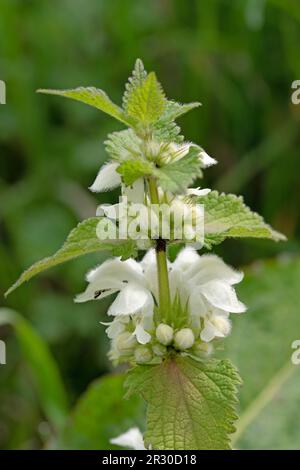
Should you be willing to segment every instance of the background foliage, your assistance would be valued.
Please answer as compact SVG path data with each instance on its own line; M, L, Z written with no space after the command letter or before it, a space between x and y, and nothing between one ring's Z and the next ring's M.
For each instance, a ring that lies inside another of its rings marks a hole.
M299 248L299 132L300 106L293 105L290 100L292 80L300 79L299 43L300 6L298 0L190 0L116 1L92 0L0 0L0 78L7 84L7 104L0 107L0 232L0 289L2 294L24 269L36 260L54 252L78 220L95 214L96 203L117 201L118 192L95 196L86 190L106 157L103 142L108 132L116 130L116 123L92 108L66 100L34 94L37 88L69 88L93 85L106 90L115 102L120 102L122 87L137 56L143 59L148 70L155 69L169 97L185 102L200 100L203 106L182 118L181 124L186 137L202 145L220 164L206 172L203 185L244 195L246 203L261 213L269 223L289 237L289 242L276 244L266 241L226 241L217 250L230 264L246 267L246 279L240 289L240 298L250 306L247 315L235 319L232 337L225 341L222 355L231 357L239 368L244 381L241 396L242 417L235 446L245 448L300 448L299 401L300 368L290 366L291 342L300 337L299 294L300 267ZM12 327L1 321L0 336L7 344L7 366L0 366L0 444L1 448L81 447L108 448L108 440L135 422L140 423L140 404L123 402L119 423L113 419L110 428L97 429L93 423L105 420L105 410L114 405L95 399L95 394L106 396L108 386L115 401L120 394L121 379L114 378L94 388L72 413L73 433L67 432L50 404L59 396L64 408L73 406L90 381L111 370L106 355L108 344L100 321L105 319L106 302L75 305L71 298L83 288L85 270L103 260L103 255L90 255L49 271L14 293L3 305L20 312L47 346L45 354L53 354L64 383L58 378L58 389L50 391L32 363L32 354L26 350L26 326ZM81 415L95 409L94 403L100 404L89 428ZM50 358L49 374L58 374Z

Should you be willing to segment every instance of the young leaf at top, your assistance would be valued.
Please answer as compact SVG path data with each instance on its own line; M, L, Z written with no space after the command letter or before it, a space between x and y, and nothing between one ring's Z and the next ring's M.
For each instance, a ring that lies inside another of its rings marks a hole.
M70 233L62 247L53 255L43 259L33 264L30 268L23 272L19 279L9 288L5 295L9 294L23 283L39 273L51 267L55 266L72 259L89 253L100 251L111 250L115 256L122 256L126 258L135 254L135 246L133 240L119 240L118 242L114 242L114 240L100 241L96 233L97 225L102 218L97 217L87 219L77 225Z
M211 359L201 363L187 356L178 356L167 359L159 366L136 366L129 374L126 383L128 390L128 394L135 393L141 395L147 403L147 430L144 436L145 446L158 450L209 450L230 449L230 434L235 431L234 422L237 418L236 412L237 398L237 387L241 382L239 375L230 361Z
M123 107L126 112L128 111L128 102L130 103L136 93L136 89L140 89L148 75L141 60L137 59L133 70L132 75L128 80L123 98ZM165 125L169 125L173 121L182 115L197 107L202 104L198 102L194 102L185 104L181 104L171 100L165 100L163 114L162 112L161 118Z
M126 111L127 109L127 103L135 89L136 88L142 85L143 82L147 76L147 73L144 67L144 65L141 59L137 59L134 68L132 72L132 76L130 77L129 77L128 81L125 86L125 91L123 97L123 107Z
M184 192L193 182L197 178L202 176L199 159L199 149L195 147L191 147L188 154L184 157L176 161L167 164L156 170L156 174L159 184L164 190L176 193Z
M155 73L151 71L141 83L132 89L130 94L128 94L125 108L126 114L130 119L142 124L146 125L157 121L164 111L166 100L164 93L160 84L157 80Z
M82 102L98 109L110 115L124 124L131 126L132 124L131 120L127 117L126 117L124 112L119 106L112 102L108 96L103 90L92 87L78 87L78 88L67 90L62 90L40 89L36 92L55 95L62 96Z
M209 248L213 245L221 242L228 237L244 237L267 238L277 241L286 239L284 235L272 229L272 227L265 223L262 217L253 211L245 205L242 197L231 194L218 193L217 191L211 191L208 195L198 198L198 203L204 205L205 223L205 245Z

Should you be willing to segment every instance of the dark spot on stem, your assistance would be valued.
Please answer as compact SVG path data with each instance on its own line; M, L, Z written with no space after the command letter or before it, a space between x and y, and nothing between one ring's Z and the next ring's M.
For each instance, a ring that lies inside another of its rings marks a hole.
M156 240L156 251L166 251L166 241L163 239L160 238Z

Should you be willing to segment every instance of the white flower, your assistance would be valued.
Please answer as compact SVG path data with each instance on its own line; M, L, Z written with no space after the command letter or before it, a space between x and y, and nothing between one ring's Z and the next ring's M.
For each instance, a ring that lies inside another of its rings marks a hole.
M136 341L134 336L128 331L125 331L117 335L115 338L115 343L114 345L117 351L121 354L130 354L133 350L136 345Z
M202 168L206 168L216 164L218 162L213 158L211 157L203 150L202 149L199 155L200 158L202 163Z
M190 188L186 190L186 194L174 196L170 191L164 192L159 187L159 196L161 204L167 204L169 207L169 211L162 210L162 221L161 226L170 226L170 214L176 222L170 234L170 239L180 239L185 240L186 243L193 243L198 242L203 243L204 233L204 211L202 205L196 203L192 196L205 196L211 191L208 187L202 189L198 188ZM159 235L159 224L156 231ZM167 238L165 235L163 238ZM201 244L198 248L201 248Z
M110 443L114 444L115 445L123 447L127 447L134 450L146 450L145 445L144 447L143 437L141 431L136 427L132 427L134 428L131 428L126 432L113 439L110 439Z
M231 329L231 325L229 319L229 313L223 310L215 308L210 308L208 312L204 319L204 327L200 334L200 338L205 342L209 342L216 337L224 337L229 334Z
M88 286L84 293L78 295L75 300L77 302L83 302L94 299L101 299L116 292L120 291L119 295L111 305L109 311L109 315L124 315L133 314L147 308L152 307L151 296L145 286L145 281L142 269L139 263L132 259L129 259L123 262L118 258L106 260L102 265L90 271L87 275Z
M181 159L186 156L189 152L191 148L195 148L199 151L198 155L200 167L204 169L213 165L217 163L217 161L211 157L199 146L189 142L184 142L179 144L177 143L171 143L164 149L160 158L161 162L166 163L177 161Z
M188 142L184 142L179 144L177 143L170 143L167 147L164 153L164 161L168 163L170 161L174 162L181 159L189 153L190 148L191 144Z
M144 182L143 178L140 178L131 185L127 186L122 184L121 175L116 171L120 164L119 162L110 162L105 164L101 167L95 180L89 188L92 192L103 192L108 191L114 189L119 186L123 187L122 188L122 194L127 197L128 202L132 202L141 203L144 201ZM98 211L101 212L99 208L103 207L99 205ZM97 215L103 215L98 213Z
M246 310L245 305L239 301L232 286L242 280L243 274L234 270L223 262L222 259L215 255L205 255L199 256L195 250L191 248L185 248L180 252L172 266L170 274L170 284L173 295L178 291L182 302L188 302L189 311L192 327L201 329L201 319L204 324L200 336L203 341L209 341L216 337L223 337L230 333L230 328L229 313L240 313Z
M102 192L110 190L115 188L121 184L121 176L116 170L120 164L116 162L111 162L106 164L101 167L96 178L94 182L89 189L93 192Z
M80 302L96 299L101 299L113 293L119 293L107 312L115 319L108 324L107 333L112 342L110 357L117 361L122 356L124 360L135 356L136 362L149 362L152 357L151 347L158 344L166 346L174 344L178 349L183 350L198 346L199 342L209 342L216 338L226 337L230 331L229 313L245 312L246 306L238 300L233 286L242 280L243 274L228 266L216 255L200 255L192 248L185 248L179 254L173 264L168 261L171 301L175 301L175 296L179 297L181 306L187 307L187 319L185 325L180 324L180 330L176 330L176 326L164 323L158 318L154 319L154 300L158 305L159 299L158 292L157 269L155 249L149 250L140 263L131 259L124 261L117 259L109 260L90 272L86 277L89 283L85 291L77 296L75 301ZM152 349L155 355L161 356L161 347L159 355ZM142 348L138 345L147 345L147 348Z
M98 267L89 272L87 276L88 285L85 291L75 298L75 302L84 302L90 300L101 299L119 291L119 294L109 308L107 314L116 317L107 330L109 337L113 339L126 329L126 324L129 320L129 315L133 318L135 329L132 334L140 344L145 344L150 341L151 337L146 330L152 328L153 318L153 310L154 304L151 292L147 286L147 281L143 273L142 266L137 262L131 259L122 262L117 258L112 260L108 260Z
M115 204L102 204L97 207L96 216L105 216L115 222L123 223L125 229L132 220L138 219L142 226L148 223L148 209L144 202L145 195L144 190L144 182L142 178L139 178L133 185L129 186L122 185L122 195L119 199L119 203Z
M136 240L139 249L149 249L151 245L151 240L161 237L167 239L183 239L187 242L193 243L198 242L202 243L204 235L204 213L202 204L196 204L192 196L204 196L210 192L210 189L191 188L187 190L185 195L179 196L175 196L169 192L164 193L160 188L159 192L160 206L152 205L149 197L144 198L144 184L143 179L139 179L130 187L122 187L123 195L120 199L119 203L113 205L105 204L100 205L97 209L96 215L100 217L104 215L114 223L117 231L117 227L129 238Z
M89 188L92 192L102 192L110 190L122 185L122 193L128 195L128 200L134 202L142 202L144 198L144 183L143 178L138 179L132 186L127 187L122 184L121 175L116 171L120 164L119 162L112 161L107 163L106 163L101 167L95 180ZM199 164L202 169L212 166L218 162L209 156L202 148L192 143L185 142L180 144L174 143L170 143L167 147L163 146L160 150L161 144L154 145L156 149L154 153L160 153L161 151L160 161L165 164L171 161L173 162L181 159L188 154L191 148L196 148L198 151ZM133 191L132 196L129 192ZM200 196L205 194L196 194ZM138 193L138 199L136 196Z
M186 194L188 195L195 196L204 196L210 193L211 191L210 189L206 188L200 189L200 187L196 187L198 188L189 188L186 190Z

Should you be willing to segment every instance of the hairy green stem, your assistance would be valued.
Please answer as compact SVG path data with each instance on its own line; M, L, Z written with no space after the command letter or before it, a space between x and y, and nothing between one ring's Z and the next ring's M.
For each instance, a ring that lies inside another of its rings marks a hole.
M168 318L170 309L170 295L169 280L167 263L166 248L166 241L159 238L156 242L156 251L157 269L158 277L159 299L159 305L160 311L164 318ZM155 180L149 177L148 184L151 204L159 204L159 198L157 186Z

